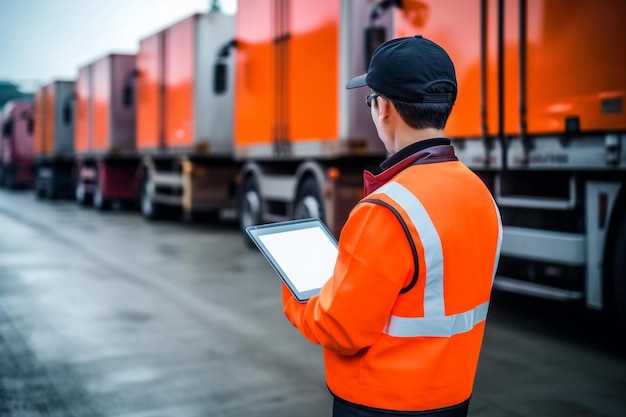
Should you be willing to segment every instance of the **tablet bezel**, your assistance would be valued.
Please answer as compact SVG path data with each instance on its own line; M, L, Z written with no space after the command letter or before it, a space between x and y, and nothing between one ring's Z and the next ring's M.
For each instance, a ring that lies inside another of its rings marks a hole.
M318 228L322 230L329 240L336 248L338 247L337 240L324 223L318 218L307 218L260 225L247 226L246 231L248 235L266 258L282 280L286 285L296 300L300 302L306 302L313 296L319 294L322 287L305 291L299 291L291 280L280 266L274 257L260 239L263 235L279 233L287 231L299 230L313 228Z

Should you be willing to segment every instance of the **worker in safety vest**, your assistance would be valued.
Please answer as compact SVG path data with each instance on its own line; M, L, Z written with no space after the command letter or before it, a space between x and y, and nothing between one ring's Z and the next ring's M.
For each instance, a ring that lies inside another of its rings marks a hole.
M435 43L419 35L386 41L373 54L367 73L348 81L347 88L369 86L372 92L365 98L379 136L391 156L381 164L382 172L377 175L365 171L365 196L352 211L339 237L337 259L333 274L318 294L305 303L299 303L284 286L283 291L284 311L290 322L310 341L323 346L327 384L334 397L333 416L467 416L484 331L493 280L498 263L502 232L498 208L484 183L457 159L450 140L444 137L444 128L456 97L457 87L454 65L446 52Z

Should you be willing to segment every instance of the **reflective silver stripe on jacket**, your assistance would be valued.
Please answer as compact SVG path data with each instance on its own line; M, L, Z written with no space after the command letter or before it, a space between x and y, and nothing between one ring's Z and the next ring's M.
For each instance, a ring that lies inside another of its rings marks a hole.
M477 324L486 320L488 308L488 301L468 311L453 315L445 316L445 302L443 288L443 252L441 242L435 227L427 212L421 203L412 193L399 183L391 182L379 188L372 194L385 194L402 207L417 230L424 248L425 264L424 317L407 318L391 315L384 330L386 334L398 337L414 337L418 336L447 337L469 331ZM494 268L497 266L501 236L501 226L500 228L498 246L498 251Z
M409 318L391 315L389 320L384 330L385 333L396 337L414 337L419 336L442 337L450 337L456 334L464 333L474 328L475 325L486 320L488 310L489 302L485 302L471 310L461 313L449 316L442 315L437 317Z

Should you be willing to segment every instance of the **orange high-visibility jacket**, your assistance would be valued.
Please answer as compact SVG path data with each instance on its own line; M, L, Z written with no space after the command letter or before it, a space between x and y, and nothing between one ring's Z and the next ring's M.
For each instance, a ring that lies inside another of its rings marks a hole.
M432 147L417 152L408 167L402 169L386 183L363 199L352 211L340 235L338 257L333 275L320 292L306 303L299 303L283 288L284 311L288 318L309 341L323 345L328 388L333 394L349 402L382 409L405 411L431 410L460 404L471 396L502 236L499 212L489 191L479 178L453 156L452 146L441 146L454 157L441 162L432 157Z

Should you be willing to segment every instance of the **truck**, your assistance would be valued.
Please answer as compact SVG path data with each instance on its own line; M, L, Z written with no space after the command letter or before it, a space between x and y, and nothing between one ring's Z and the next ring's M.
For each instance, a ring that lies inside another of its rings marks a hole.
M368 120L370 114L361 104L361 100L336 88L328 108L303 115L290 109L310 106L305 98L340 82L337 67L347 65L342 77L347 78L347 70L362 69L365 61L361 50L349 57L340 58L340 40L347 50L352 42L363 42L358 25L367 20L367 8L355 2L322 2L314 7L305 3L279 2L268 8L268 3L242 1L235 17L216 12L195 14L141 40L137 60L137 70L133 85L137 98L136 141L141 163L138 180L141 212L146 219L154 219L182 214L185 218L216 218L225 212L236 213L242 229L252 224L313 216L322 217L337 234L351 209L362 193L361 175L364 163L374 164L384 157L384 150ZM289 33L289 13L306 29L301 36ZM302 50L302 56L290 57L286 35ZM305 57L317 43L328 46L315 52L322 55L305 63ZM332 27L317 32L316 26L322 23L329 12L333 19ZM340 32L341 24L350 26L350 32ZM274 47L277 39L284 43L285 48ZM383 19L390 26L391 16Z
M35 114L34 134L35 166L35 193L38 198L54 199L59 198L69 198L73 189L74 145L74 126L73 109L74 81L66 80L55 80L40 87L35 94L34 110Z
M344 89L346 82L353 76L366 70L370 52L388 36L393 36L392 13L380 17L376 31L367 31L369 16L368 1L322 1L313 3L279 0L272 2L240 1L236 18L236 55L234 60L235 72L234 144L235 158L243 162L239 175L238 212L241 229L255 224L299 218L320 217L337 237L350 211L363 194L362 169L372 169L386 157L384 147L377 137L369 110L364 104L364 97Z
M371 52L385 39L420 34L439 43L448 51L456 65L459 94L446 129L460 159L485 181L500 208L504 227L500 265L494 284L496 289L567 301L578 301L593 309L606 309L626 323L626 114L623 107L626 88L626 27L623 23L626 3L619 0L596 1L412 0L354 1L326 0L313 3L282 0L263 2L241 0L236 18L234 156L244 164L239 174L239 218L242 229L252 224L302 217L322 217L337 235L350 209L362 195L361 170L382 161L384 155L362 96L344 89L347 80L366 71Z
M32 99L14 99L7 102L2 108L0 118L1 131L0 138L0 185L9 188L30 188L34 181L34 154L33 141L34 119L34 107Z
M626 28L623 22L626 6L624 1L558 0L544 1L462 0L428 1L402 0L395 9L394 37L420 33L440 43L450 54L456 66L459 95L446 129L461 160L481 177L491 190L500 209L504 227L501 257L493 288L558 300L583 302L588 308L611 311L626 324L626 114L624 107L626 88Z
M132 98L125 95L125 87L135 74L136 55L126 53L110 53L79 68L74 90L73 107L75 118L73 137L74 143L74 161L73 174L74 196L78 204L85 206L92 204L98 210L108 209L113 202L134 204L138 190L134 181L139 160L136 150L135 135L135 106Z
M224 45L232 41L234 34L234 20L232 16L214 12L194 14L140 40L135 76L127 87L136 97L136 147L140 162L137 172L139 207L144 218L151 220L163 218L214 219L235 207L235 180L240 164L233 159L233 95L231 89L227 89L221 94L211 94L214 80L212 63L218 56Z

